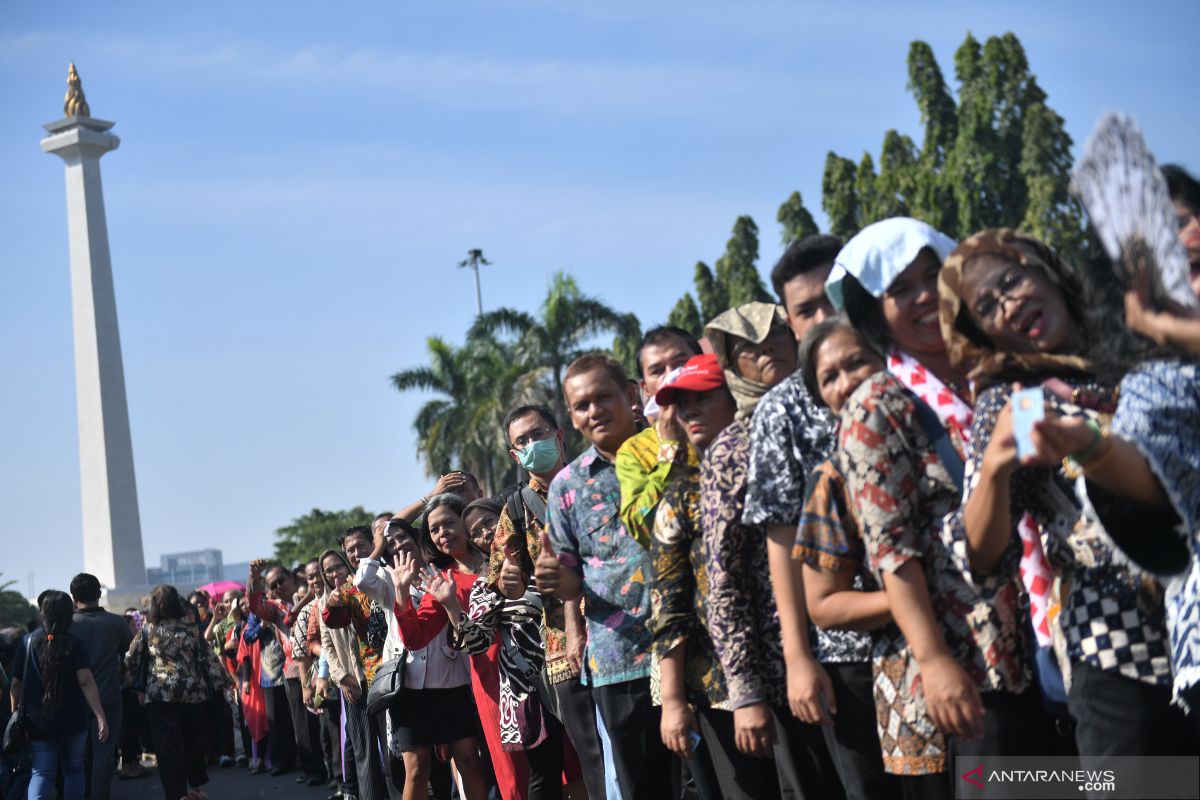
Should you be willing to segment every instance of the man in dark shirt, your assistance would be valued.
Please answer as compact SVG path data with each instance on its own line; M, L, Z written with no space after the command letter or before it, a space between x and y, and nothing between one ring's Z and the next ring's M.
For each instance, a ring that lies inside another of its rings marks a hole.
M76 607L70 631L85 642L92 669L111 734L104 743L100 741L95 720L91 719L84 773L90 775L90 800L109 800L115 764L115 748L119 740L122 720L122 663L133 638L127 620L100 607L101 587L97 577L81 572L71 580L70 591Z

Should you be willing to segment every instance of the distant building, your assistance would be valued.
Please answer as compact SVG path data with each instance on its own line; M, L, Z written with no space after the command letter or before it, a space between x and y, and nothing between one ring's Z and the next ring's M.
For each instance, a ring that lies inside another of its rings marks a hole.
M207 549L203 550L161 555L160 560L160 568L147 568L147 582L151 585L165 583L173 585L183 593L210 582L225 579L225 573L221 549Z
M224 565L223 570L222 578L226 580L233 580L241 583L245 583L247 579L249 571L249 562L239 562L241 563L228 564Z

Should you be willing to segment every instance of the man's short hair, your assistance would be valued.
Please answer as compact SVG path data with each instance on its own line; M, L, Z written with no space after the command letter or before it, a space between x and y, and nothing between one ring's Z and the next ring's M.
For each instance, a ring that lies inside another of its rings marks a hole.
M373 518L373 522L378 522L386 519L390 520L394 516L393 512L387 511L389 512L382 512L378 514Z
M785 302L783 286L797 276L833 263L843 244L841 238L827 234L816 234L801 238L790 245L773 268L771 272L771 283L780 303Z
M79 573L70 581L70 594L75 601L81 603L97 602L101 596L101 585L97 577L88 573Z
M356 535L360 535L366 538L367 542L372 542L374 537L372 530L369 526L359 525L350 527L337 537L338 546L345 550L345 542L350 538Z
M623 391L628 384L629 379L621 363L611 356L605 353L587 353L575 359L568 367L563 378L563 390L565 395L565 386L567 381L576 376L599 369L604 371L612 378Z
M560 429L552 411L546 406L538 404L527 404L518 406L507 413L502 424L505 441L512 445L509 436L509 430L513 422L532 413L536 413L551 429L556 431Z
M657 326L647 331L643 336L639 344L636 354L636 363L639 379L644 378L642 359L642 353L647 347L664 345L669 339L676 338L682 340L693 355L699 355L702 351L701 346L694 336L679 327L671 326Z

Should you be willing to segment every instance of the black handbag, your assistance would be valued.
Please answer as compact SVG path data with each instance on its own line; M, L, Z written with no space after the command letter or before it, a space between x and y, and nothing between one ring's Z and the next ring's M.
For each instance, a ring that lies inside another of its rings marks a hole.
M23 700L25 686L30 673L31 653L33 645L33 638L31 634L26 650L23 675L26 679L22 683L22 697L17 707L9 719L4 730L2 747L4 754L12 756L20 755L28 746L30 739L28 722Z
M403 651L396 657L383 663L376 672L375 678L369 687L366 700L366 709L368 716L374 716L390 709L401 700L404 692L408 651Z

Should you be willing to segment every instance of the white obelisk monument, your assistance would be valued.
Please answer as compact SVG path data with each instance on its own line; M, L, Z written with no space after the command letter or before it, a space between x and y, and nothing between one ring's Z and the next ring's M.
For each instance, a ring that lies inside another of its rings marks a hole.
M84 570L95 575L107 590L109 606L120 597L127 602L146 590L146 578L123 367L99 162L104 154L118 147L120 139L108 132L114 123L92 118L74 64L70 65L64 119L43 126L50 134L40 142L43 150L61 157L65 164L73 313L82 498Z

